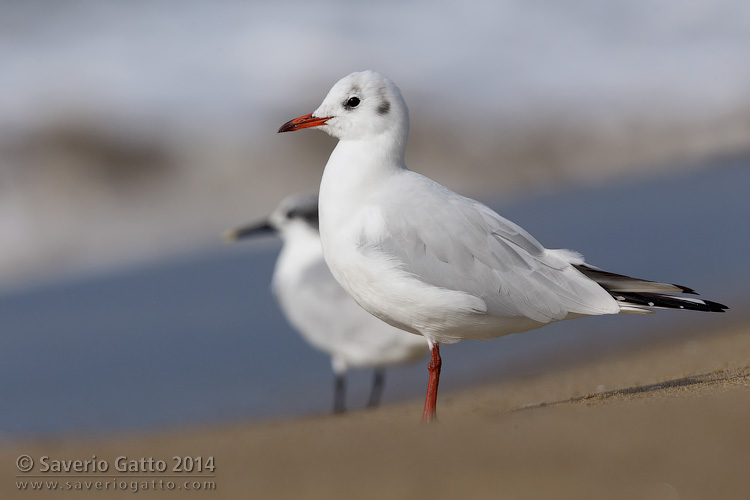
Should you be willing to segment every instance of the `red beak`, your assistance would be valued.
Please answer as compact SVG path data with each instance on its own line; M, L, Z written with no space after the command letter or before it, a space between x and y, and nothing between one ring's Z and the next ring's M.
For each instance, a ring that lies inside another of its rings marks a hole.
M289 121L280 127L278 133L300 130L300 129L319 126L325 124L331 117L318 118L311 115L313 114L308 114Z

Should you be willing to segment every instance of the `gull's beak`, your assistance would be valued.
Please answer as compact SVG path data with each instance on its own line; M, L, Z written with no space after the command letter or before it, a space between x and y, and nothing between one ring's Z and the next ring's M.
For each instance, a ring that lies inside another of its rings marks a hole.
M223 234L223 238L228 242L233 242L242 239L254 236L275 233L276 231L266 220L265 222L242 227L228 231Z
M320 126L326 123L331 117L318 118L311 115L313 114L307 114L309 115L302 116L289 121L280 127L278 133L293 131L299 130L305 128Z

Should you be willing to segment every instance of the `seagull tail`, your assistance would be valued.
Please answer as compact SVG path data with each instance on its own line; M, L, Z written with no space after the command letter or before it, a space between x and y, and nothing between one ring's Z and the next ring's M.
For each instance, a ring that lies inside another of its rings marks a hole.
M595 281L601 286L619 303L621 312L647 314L652 313L654 308L692 310L710 312L724 312L728 307L720 303L691 297L682 297L669 294L676 293L697 294L693 289L680 285L657 282L639 279L608 272L583 264L573 265L587 277Z

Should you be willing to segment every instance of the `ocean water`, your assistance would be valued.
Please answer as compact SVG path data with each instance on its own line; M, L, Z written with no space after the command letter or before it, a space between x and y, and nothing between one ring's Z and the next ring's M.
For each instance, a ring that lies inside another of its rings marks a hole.
M0 436L10 437L156 429L187 425L327 412L332 404L332 377L327 357L309 348L286 324L269 291L272 266L281 243L271 238L253 243L217 246L187 254L0 295ZM747 319L750 242L750 157L718 159L710 166L661 177L543 195L510 204L495 200L484 201L531 232L547 247L578 249L588 262L614 272L688 285L707 297L732 307L724 316L663 311L653 316L598 317L560 323L533 332L505 337L489 343L465 342L444 348L443 392L483 381L545 371L557 361L620 348L683 327L710 329L728 318ZM389 371L384 401L422 396L426 379L425 362ZM362 407L369 388L369 372L354 372L349 387L350 407Z
M335 0L277 3L225 0L212 2L165 0L146 3L76 0L58 6L36 0L0 3L4 29L0 31L0 56L4 64L0 124L29 124L47 115L81 108L102 115L121 114L125 117L169 117L189 128L196 125L205 132L205 122L262 127L259 117L285 103L293 109L319 101L334 79L360 69L378 69L414 91L408 96L412 105L418 97L431 106L454 107L470 119L482 113L513 110L524 114L544 106L575 103L575 108L594 107L611 113L613 102L625 109L635 107L706 111L746 101L750 70L745 62L750 35L750 5L740 0L729 0L597 2L578 0L563 3L473 0L459 3L409 2L354 3Z

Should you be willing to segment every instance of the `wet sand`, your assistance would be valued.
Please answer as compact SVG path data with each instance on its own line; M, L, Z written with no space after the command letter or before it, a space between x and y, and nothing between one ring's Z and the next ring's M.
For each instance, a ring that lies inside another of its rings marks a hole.
M16 481L53 480L47 472L34 479L19 473L15 460L24 453L35 459L37 473L42 455L61 460L107 460L109 472L58 478L58 489L102 481L102 491L91 490L88 498L132 497L131 485L137 483L137 498L324 498L393 499L397 498L626 499L742 499L750 497L750 324L730 325L713 332L687 332L676 339L524 379L501 381L461 391L441 393L438 406L439 424L428 427L418 425L422 402L417 400L339 416L323 416L185 429L141 435L79 436L5 443L0 452L0 498L80 498L86 491L18 491ZM203 477L153 472L148 478L113 471L118 457L163 459L171 470L174 456L214 457L215 471ZM215 489L185 492L195 482L215 482ZM113 492L113 478L126 489ZM173 481L174 491L167 490L167 481Z

